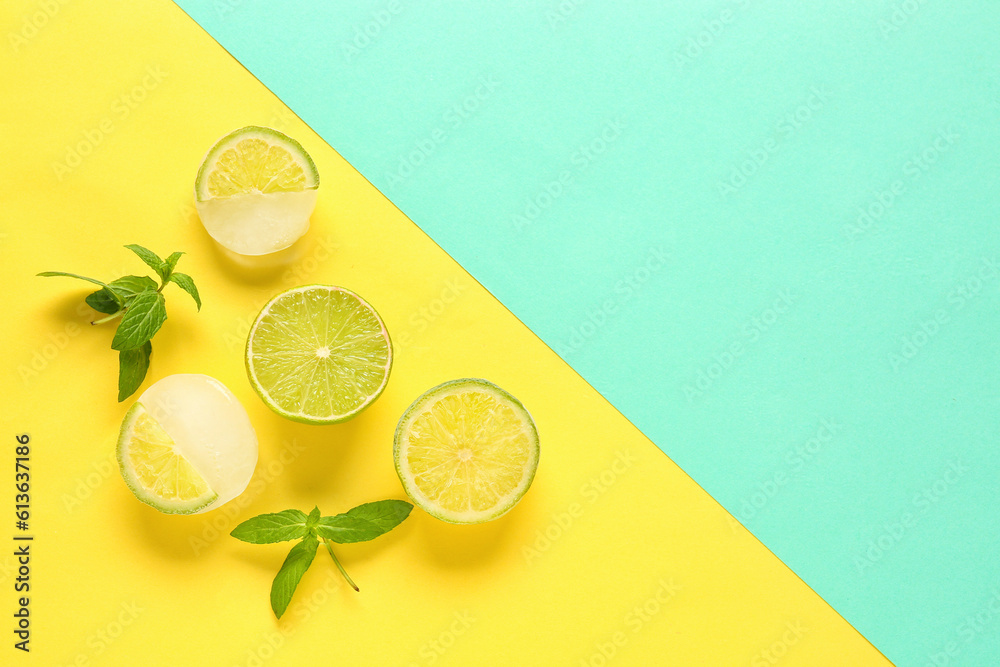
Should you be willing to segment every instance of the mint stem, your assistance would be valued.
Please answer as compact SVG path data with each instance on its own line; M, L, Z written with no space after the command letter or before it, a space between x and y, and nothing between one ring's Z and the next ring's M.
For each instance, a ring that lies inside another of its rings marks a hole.
M334 553L328 540L324 539L323 542L339 570L347 581L357 593L359 592L359 588L347 573Z
M96 325L105 323L122 316L126 309L121 309L115 313L108 316L91 322L92 325Z

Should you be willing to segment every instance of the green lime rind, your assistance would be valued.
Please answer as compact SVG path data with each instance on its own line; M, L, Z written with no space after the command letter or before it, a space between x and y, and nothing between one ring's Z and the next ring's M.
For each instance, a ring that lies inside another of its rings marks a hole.
M136 478L131 468L127 463L125 454L126 450L126 445L131 435L132 428L136 420L146 409L137 400L127 412L123 420L116 448L116 456L122 478L129 489L138 500L163 513L179 515L194 514L204 509L213 503L218 498L218 494L213 491L186 503L166 503L160 498L147 492Z
M245 348L245 366L251 386L263 402L275 413L292 421L312 425L331 425L345 422L356 416L376 401L384 391L387 385L394 358L393 345L384 321L371 304L354 292L342 287L319 284L309 284L290 289L275 296L263 306L249 331ZM273 304L291 294L312 289L319 289L342 292L354 298L363 306L369 309L379 323L387 345L387 361L382 383L370 397L352 410L345 413L322 417L305 415L287 410L278 405L259 381L253 368L251 351L254 334L258 326Z
M195 197L197 201L202 202L211 199L205 191L205 175L209 172L208 165L214 165L218 155L237 141L251 135L264 135L262 138L284 144L291 154L298 156L309 183L305 189L315 189L319 187L319 175L317 167L309 154L298 141L277 130L261 126L247 126L229 133L217 141L209 150L203 159L196 176L195 185Z
M430 515L447 523L467 525L483 523L497 519L511 510L523 497L530 487L536 474L540 456L540 448L537 428L531 415L520 401L502 388L487 380L479 378L462 378L445 382L428 390L421 395L409 406L400 419L394 434L393 457L397 474L405 491L414 504ZM530 472L507 504L495 508L481 517L471 521L457 519L454 514L442 509L425 497L413 483L410 476L403 469L401 457L401 441L412 417L419 413L428 402L442 394L464 386L487 390L508 402L512 408L523 415L525 423L529 426L533 456L530 462Z

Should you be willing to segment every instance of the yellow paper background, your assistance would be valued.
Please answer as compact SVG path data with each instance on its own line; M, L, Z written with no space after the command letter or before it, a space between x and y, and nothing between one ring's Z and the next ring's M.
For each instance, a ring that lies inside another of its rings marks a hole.
M3 287L3 487L8 519L0 531L0 606L11 630L15 594L13 479L14 435L30 433L32 454L31 654L23 655L5 628L0 663L59 665L288 665L312 662L385 665L703 665L875 665L886 660L351 167L176 7L168 2L17 2L5 2L0 13L9 29L0 63L5 98L0 113L4 150L0 170L0 275ZM226 535L238 522L256 514L294 507L336 513L363 502L404 495L392 465L391 444L396 420L418 394L443 380L471 376L487 377L520 398L537 420L543 455L534 485L516 509L499 521L476 527L448 526L417 510L400 528L373 542L341 547L339 556L362 590L349 591L326 554L319 552L283 620L275 621L268 605L268 587L289 545L248 546ZM195 277L205 304L201 314L179 289L168 288L169 319L155 339L151 369L143 387L171 373L207 373L226 383L246 406L260 439L260 460L252 486L239 500L203 516L164 516L134 500L119 476L112 454L119 424L130 402L115 404L117 360L110 348L113 326L90 327L83 283L33 274L58 269L107 279L147 270L124 245L137 242L161 254L185 250L179 269ZM270 412L252 392L245 375L242 350L248 325L270 295L303 283L332 283L357 291L380 311L395 342L396 358L388 389L370 409L347 424L323 428L293 424ZM312 154L322 177L321 194L308 236L271 266L245 267L221 252L204 232L192 207L192 181L203 154L219 136L245 124L267 124L297 137Z

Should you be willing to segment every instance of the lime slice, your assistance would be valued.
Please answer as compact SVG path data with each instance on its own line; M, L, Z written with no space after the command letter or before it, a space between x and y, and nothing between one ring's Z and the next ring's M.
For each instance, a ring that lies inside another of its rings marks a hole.
M129 488L138 499L162 512L170 514L189 514L197 512L212 503L218 497L205 479L179 451L174 442L158 422L151 417L141 403L137 402L127 413L122 426L117 446L117 456L122 475Z
M207 231L221 245L239 254L258 255L274 252L290 246L308 230L310 216L316 204L319 175L313 160L298 142L280 132L269 128L250 126L235 131L220 139L207 153L198 172L195 185L196 208Z
M272 410L291 420L314 424L330 424L344 421L358 414L381 394L387 383L392 361L392 348L388 333L378 313L364 300L349 290L333 286L311 285L292 289L278 295L265 305L250 329L246 351L246 363L249 379L260 397Z
M238 399L223 383L212 377L200 374L174 374L162 378L147 388L138 399L149 417L173 441L175 449L204 479L218 497L199 512L212 510L234 499L246 489L254 472L258 457L257 437L246 411Z
M480 523L495 519L512 509L525 493L533 480L539 460L539 442L536 428L529 413L517 399L490 382L479 379L461 379L444 383L427 391L410 406L399 421L394 438L394 456L396 469L405 490L414 503L433 516L447 522L465 524Z

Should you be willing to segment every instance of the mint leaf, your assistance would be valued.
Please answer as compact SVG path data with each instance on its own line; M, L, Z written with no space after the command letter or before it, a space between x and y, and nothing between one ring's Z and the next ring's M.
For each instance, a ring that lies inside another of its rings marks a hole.
M147 372L151 353L151 343L148 341L140 347L130 350L124 350L119 353L119 385L118 402L122 402L136 391L142 383Z
M127 350L139 347L151 339L167 318L163 294L153 291L147 291L139 294L133 299L123 316L112 342L112 348L116 350Z
M164 260L147 248L134 244L124 245L158 273L160 284L148 276L126 275L107 283L87 276L65 272L42 272L37 275L45 277L62 276L90 282L101 288L85 296L86 305L107 316L94 320L91 324L102 324L121 318L112 341L112 348L119 351L119 402L134 393L142 383L148 371L151 348L150 340L167 319L164 296L160 293L167 282L172 280L193 297L200 311L201 299L193 280L189 275L172 273L184 252L173 252Z
M108 286L89 295L85 299L86 303L99 312L110 314L116 313L121 309L115 297L119 297L127 307L136 295L145 291L155 291L157 287L156 282L147 276L128 275L110 282Z
M174 270L179 259L184 253L182 252L174 252L165 260L162 267L161 278L165 281L169 280L170 277Z
M306 516L302 511L291 509L276 513L259 515L243 522L236 526L230 534L241 541L257 544L269 544L301 538L307 536L309 532L306 525Z
M156 291L157 285L154 280L146 276L127 275L112 281L109 285L110 288L121 296L127 305L134 297L143 292L148 291Z
M112 314L116 313L121 309L112 292L105 288L102 288L85 297L85 302L96 311L107 314Z
M390 531L406 519L412 509L412 504L399 500L385 500L360 505L345 513L320 519L315 531L318 536L339 543L348 543L368 541Z
M398 500L387 500L360 505L343 514L331 517L321 517L317 506L308 515L298 510L286 510L282 512L257 516L238 525L231 533L233 537L250 543L270 543L302 537L301 541L293 546L273 581L270 597L272 609L278 619L283 615L301 578L312 562L321 539L340 572L355 591L360 590L345 570L331 547L331 542L357 542L370 540L394 528L410 514L412 507L410 503Z
M135 244L129 244L124 247L133 251L136 255L159 275L163 278L164 261L154 252L142 246Z
M202 305L199 293L192 278L188 275L183 273L172 273L169 278L169 280L175 283L192 296L196 303L199 311Z
M293 594L302 577L313 561L318 544L317 538L310 533L292 548L274 579L270 595L271 607L277 618L281 617L286 610Z
M49 272L42 272L37 274L38 276L47 277L62 276L75 278L87 281L98 285L109 290L114 295L114 291L109 289L107 284L99 280L76 274L64 272ZM124 305L124 301L119 299L116 295L116 300L122 305Z

